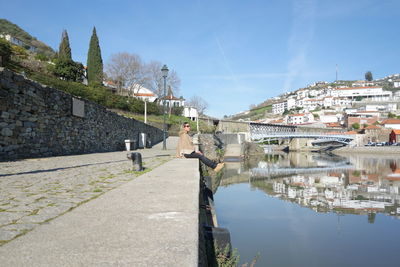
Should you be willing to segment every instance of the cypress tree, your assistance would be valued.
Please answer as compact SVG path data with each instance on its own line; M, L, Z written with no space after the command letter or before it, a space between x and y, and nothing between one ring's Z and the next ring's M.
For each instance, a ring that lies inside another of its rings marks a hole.
M65 80L81 82L84 74L83 69L83 64L72 61L71 50L68 35L65 29L62 34L61 42L60 42L58 54L55 66L52 72L57 76Z
M88 83L91 84L102 84L103 78L103 63L100 50L99 41L96 33L96 29L94 26L89 46L87 62L87 75Z
M365 80L368 81L372 81L373 79L373 77L371 71L367 71L365 74Z
M71 50L70 46L69 41L68 35L66 30L64 30L62 34L61 42L59 48L58 55L58 59L62 60L71 61L72 61Z

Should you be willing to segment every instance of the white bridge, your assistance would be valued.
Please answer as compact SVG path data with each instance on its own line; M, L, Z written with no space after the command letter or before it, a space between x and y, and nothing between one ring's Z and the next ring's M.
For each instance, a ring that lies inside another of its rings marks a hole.
M262 142L270 140L285 139L302 138L317 139L312 143L315 145L332 142L348 145L354 138L352 135L342 134L341 133L333 134L326 131L326 129L320 128L321 132L311 132L318 129L302 128L295 126L282 125L270 124L254 123L250 123L250 137L252 141Z

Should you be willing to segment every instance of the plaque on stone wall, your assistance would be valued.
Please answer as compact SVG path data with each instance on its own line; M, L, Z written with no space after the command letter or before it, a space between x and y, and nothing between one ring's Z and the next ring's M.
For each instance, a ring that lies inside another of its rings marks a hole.
M72 115L79 117L85 117L85 113L84 108L85 104L84 101L80 100L76 98L72 98Z

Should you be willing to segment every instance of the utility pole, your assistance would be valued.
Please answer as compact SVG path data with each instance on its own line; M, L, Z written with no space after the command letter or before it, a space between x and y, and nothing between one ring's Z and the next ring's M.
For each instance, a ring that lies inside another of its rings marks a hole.
M335 82L337 83L338 79L338 64L336 64L336 78Z

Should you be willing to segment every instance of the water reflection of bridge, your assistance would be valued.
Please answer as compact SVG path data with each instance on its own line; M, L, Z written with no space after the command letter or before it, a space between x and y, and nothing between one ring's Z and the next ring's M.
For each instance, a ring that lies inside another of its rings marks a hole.
M297 168L278 168L274 167L260 168L261 167L255 168L250 169L250 178L271 178L278 177L295 175L302 174L307 174L327 172L347 170L353 167L350 163L347 164L339 164L332 166L317 167Z
M231 163L233 162L226 162L226 166L224 176L221 181L220 185L227 185L231 184L240 183L251 182L252 180L269 179L286 177L301 174L305 174L322 173L336 171L341 171L350 169L354 167L350 163L346 162L341 162L327 166L303 167L279 167L272 165L267 164L262 167L256 167L252 168L247 171L243 171L241 168L241 163L239 162Z

